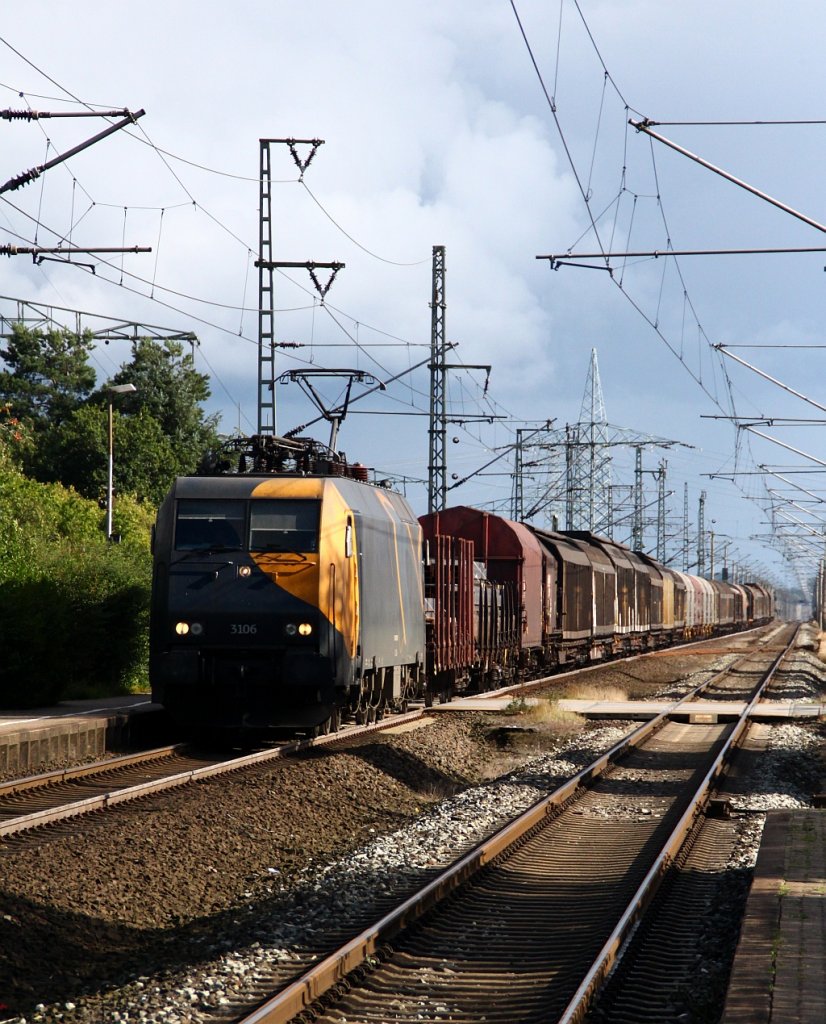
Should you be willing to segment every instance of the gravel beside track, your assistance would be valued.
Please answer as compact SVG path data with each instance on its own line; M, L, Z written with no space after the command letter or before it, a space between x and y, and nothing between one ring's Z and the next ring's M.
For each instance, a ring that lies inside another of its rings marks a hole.
M560 737L557 726L525 717L445 713L424 727L373 736L346 751L321 751L298 764L283 762L153 797L99 819L95 829L75 822L0 846L0 1016L0 1020L92 1023L115 1021L202 1022L230 1008L234 993L265 964L282 964L286 976L323 951L331 938L358 926L375 907L408 890L580 768L631 728L628 724L606 723ZM743 841L737 848L738 867L750 866L762 826L761 811L773 806L806 806L821 767L822 724L763 726L779 739L768 744L759 784L738 794L744 816ZM654 694L723 666L732 656L673 656L633 662L634 695ZM825 673L813 650L798 650L794 685L814 698L823 695ZM630 674L614 664L605 673ZM802 638L813 647L812 631Z

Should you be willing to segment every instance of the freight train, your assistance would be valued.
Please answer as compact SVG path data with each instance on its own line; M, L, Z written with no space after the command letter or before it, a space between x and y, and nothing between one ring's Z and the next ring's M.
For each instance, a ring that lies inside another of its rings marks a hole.
M176 720L197 730L336 730L345 714L365 723L414 699L444 700L461 691L488 689L550 672L562 666L622 656L682 640L746 628L772 619L772 593L757 582L738 585L683 574L613 541L583 532L549 532L464 506L417 518L401 494L367 482L367 470L311 441L262 437L236 440L231 446L238 461L222 460L215 474L178 478L160 508L153 532L153 576L150 625L150 675L153 697Z

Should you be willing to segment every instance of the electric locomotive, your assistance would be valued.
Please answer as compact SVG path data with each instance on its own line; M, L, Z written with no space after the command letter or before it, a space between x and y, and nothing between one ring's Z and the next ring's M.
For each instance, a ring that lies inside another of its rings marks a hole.
M484 689L551 671L558 666L629 654L670 642L765 622L772 617L772 593L755 583L738 587L677 572L609 540L583 532L551 533L462 506L417 519L401 494L367 483L367 470L309 439L237 438L227 446L239 461L220 461L212 474L178 478L159 510L153 537L154 567L150 627L150 676L153 698L179 723L197 730L334 730L345 712L363 723L414 698L444 699L469 688Z
M196 729L336 729L344 711L365 722L385 707L400 706L424 688L425 653L421 529L403 496L366 482L366 471L308 441L267 438L238 439L239 470L220 474L178 478L159 510L153 537L154 568L150 628L150 675L153 701L164 705L172 718Z

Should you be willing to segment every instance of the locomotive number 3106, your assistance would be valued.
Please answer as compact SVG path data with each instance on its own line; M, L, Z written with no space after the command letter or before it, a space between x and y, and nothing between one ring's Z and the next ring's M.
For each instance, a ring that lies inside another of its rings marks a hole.
M236 635L252 635L257 633L257 624L240 623L242 624L232 623L230 627L231 634Z

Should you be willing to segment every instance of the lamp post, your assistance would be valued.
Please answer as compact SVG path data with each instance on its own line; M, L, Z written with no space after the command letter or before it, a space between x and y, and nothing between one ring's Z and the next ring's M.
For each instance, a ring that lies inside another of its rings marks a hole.
M138 391L134 384L129 383L120 385L114 385L107 387L108 397L108 471L106 517L106 536L108 541L112 541L113 531L113 395L118 394L132 393Z

